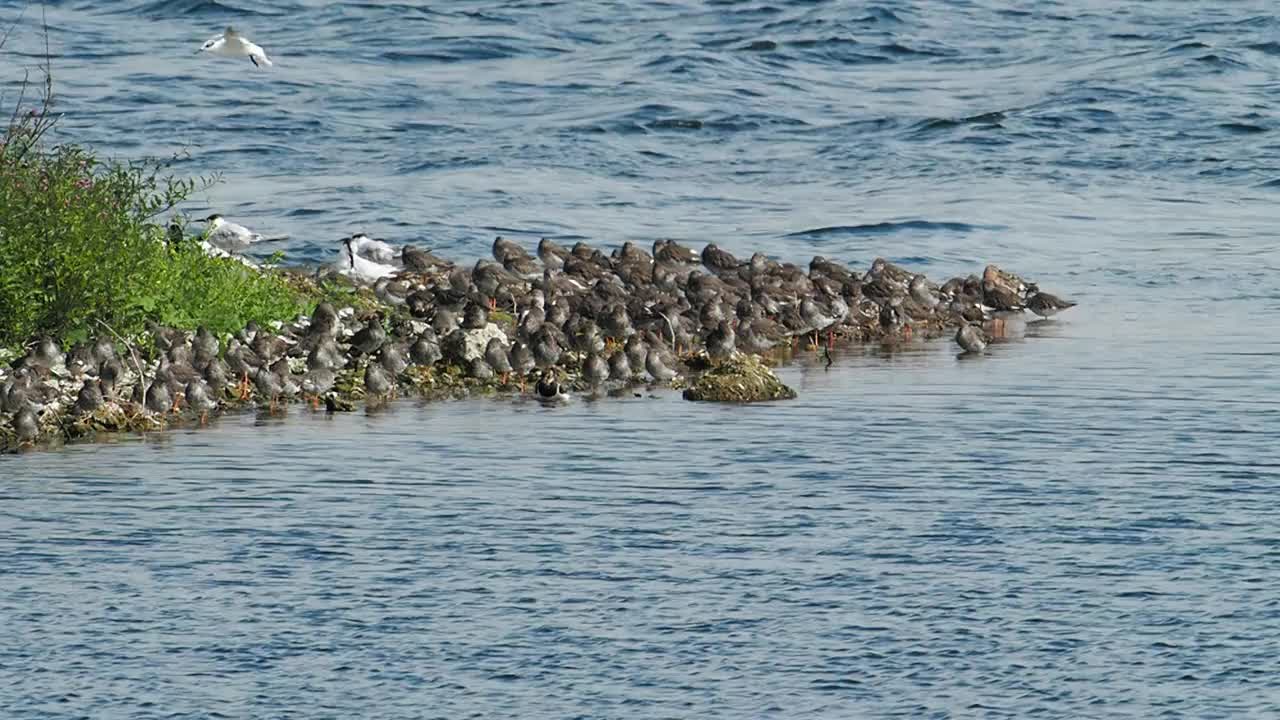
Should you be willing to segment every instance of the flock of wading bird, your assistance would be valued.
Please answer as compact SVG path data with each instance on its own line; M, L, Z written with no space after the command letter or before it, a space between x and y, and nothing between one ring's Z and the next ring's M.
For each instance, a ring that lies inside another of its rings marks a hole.
M36 341L9 369L0 386L0 418L8 418L11 437L21 443L39 438L51 412L82 419L108 407L167 417L185 412L201 420L226 404L256 400L274 410L279 402L301 397L331 410L349 408L351 396L380 401L429 372L524 393L531 383L539 398L559 402L571 388L595 393L645 382L670 383L688 368L711 367L736 354L826 348L841 339L893 343L938 336L956 327L955 339L965 353L983 353L989 341L988 328L1006 314L1027 311L1046 318L1075 305L991 264L979 275L953 278L940 284L878 257L864 273L818 255L805 268L756 253L744 262L713 242L699 253L675 241L657 240L650 252L628 241L609 254L580 241L569 249L544 238L533 255L516 243L498 236L490 258L462 267L415 246L396 247L360 234L343 239L340 259L316 274L338 274L371 288L382 305L364 315L323 301L310 316L270 329L252 324L224 339L202 328L190 333L151 324L154 359L143 361L137 348L107 334L63 352L49 337Z

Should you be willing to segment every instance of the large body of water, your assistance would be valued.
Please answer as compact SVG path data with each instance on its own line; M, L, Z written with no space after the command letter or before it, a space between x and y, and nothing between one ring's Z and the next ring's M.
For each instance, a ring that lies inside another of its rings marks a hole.
M880 254L940 278L998 261L1082 305L975 360L957 360L950 342L838 351L834 367L803 361L782 372L801 394L795 402L737 409L685 403L672 394L548 407L511 399L421 405L405 400L382 412L327 417L296 408L284 420L230 415L204 429L0 458L0 701L9 718L833 717L982 718L1276 717L1280 712L1279 382L1280 227L1280 25L1273 2L629 2L273 3L155 0L147 2L53 2L46 7L64 138L126 158L188 151L176 170L225 177L187 209L220 212L266 233L289 233L288 258L311 263L332 256L337 238L358 230L428 245L462 260L486 254L493 236L583 238L604 245L669 236L804 261L815 252L863 266ZM269 71L192 52L228 22L264 46L278 64ZM0 58L8 82L43 52L37 5L24 13ZM0 22L11 23L25 3L0 0Z

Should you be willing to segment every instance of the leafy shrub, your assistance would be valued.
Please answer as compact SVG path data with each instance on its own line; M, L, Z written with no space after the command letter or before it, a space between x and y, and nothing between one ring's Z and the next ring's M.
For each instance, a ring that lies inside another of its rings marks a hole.
M179 233L171 237L153 218L173 208L197 187L195 181L162 176L165 166L154 161L132 163L102 162L84 148L66 144L45 152L33 138L37 122L29 121L10 127L0 148L0 345L8 345L44 333L71 339L97 332L99 320L124 333L138 331L147 318L172 326L192 328L203 323L214 330L229 331L252 319L262 322L287 318L306 309L306 301L272 272L258 273L233 260L208 257L195 242Z
M249 319L261 322L288 318L309 308L310 300L274 272L257 272L232 259L209 257L192 238L184 237L180 215L168 231L155 218L170 211L197 189L197 181L166 176L167 164L151 160L127 163L101 160L89 149L74 145L47 147L43 137L57 120L48 112L52 105L52 84L47 57L41 108L19 113L31 85L24 79L14 112L0 139L0 348L21 342L41 333L72 341L101 331L100 322L126 335L140 331L148 318L174 327L193 328L201 324L222 333L242 327Z

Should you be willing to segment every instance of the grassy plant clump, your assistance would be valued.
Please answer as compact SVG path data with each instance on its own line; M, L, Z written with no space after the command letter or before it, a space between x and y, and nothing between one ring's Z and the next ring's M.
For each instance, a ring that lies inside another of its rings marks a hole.
M127 335L139 331L147 320L190 329L202 324L216 331L231 331L251 319L261 322L288 318L309 308L307 296L290 287L276 272L257 272L232 259L210 257L177 227L169 233L156 217L172 210L198 187L196 181L166 176L167 164L155 161L125 163L100 160L91 150L73 145L46 147L42 139L52 122L46 112L34 111L14 116L0 141L0 346L10 346L42 333L70 341L101 331L100 321Z
M796 392L782 382L764 362L756 355L736 353L733 357L718 364L697 378L693 385L684 391L683 396L686 400L740 403L793 399L797 397Z

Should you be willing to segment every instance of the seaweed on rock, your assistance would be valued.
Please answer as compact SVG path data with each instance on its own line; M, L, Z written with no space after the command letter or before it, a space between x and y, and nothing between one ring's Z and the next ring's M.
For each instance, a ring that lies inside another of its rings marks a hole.
M683 393L684 399L692 401L707 401L731 403L746 403L794 399L798 396L793 389L783 383L772 370L759 356L739 353L714 366L696 378Z

